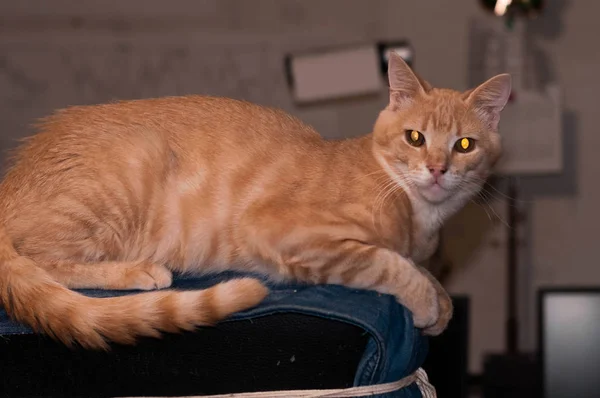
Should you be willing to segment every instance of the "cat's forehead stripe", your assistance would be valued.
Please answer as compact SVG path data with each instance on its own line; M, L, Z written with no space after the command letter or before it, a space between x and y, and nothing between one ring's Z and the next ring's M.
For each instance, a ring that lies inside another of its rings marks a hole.
M462 130L461 113L453 104L447 103L440 103L435 107L434 111L426 113L423 120L423 126L426 131L430 131L438 133L454 133L459 134Z
M462 131L462 121L460 118L456 117L455 116L454 124L455 124L453 132L454 132L458 135L460 135Z
M425 113L424 119L422 123L422 128L427 131L431 130L432 126L432 113Z

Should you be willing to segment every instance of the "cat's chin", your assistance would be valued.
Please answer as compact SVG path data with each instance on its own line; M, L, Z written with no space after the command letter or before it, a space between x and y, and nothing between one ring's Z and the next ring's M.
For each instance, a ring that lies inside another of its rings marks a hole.
M439 204L447 200L451 194L451 192L437 184L433 184L426 187L419 188L418 191L421 197L426 201L432 204Z

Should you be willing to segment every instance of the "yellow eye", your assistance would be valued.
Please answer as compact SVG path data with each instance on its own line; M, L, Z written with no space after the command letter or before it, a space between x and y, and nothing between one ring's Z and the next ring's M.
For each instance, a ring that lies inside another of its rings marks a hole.
M416 130L406 130L406 138L409 144L414 145L412 146L418 147L422 146L425 142L425 138L424 138L423 134Z
M475 147L475 142L476 141L471 138L462 138L458 140L457 140L455 144L455 150L462 153L466 153L472 151Z

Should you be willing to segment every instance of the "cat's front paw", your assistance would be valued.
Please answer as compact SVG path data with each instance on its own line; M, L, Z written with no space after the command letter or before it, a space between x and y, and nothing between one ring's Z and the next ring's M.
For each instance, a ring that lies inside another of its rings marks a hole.
M453 315L453 304L450 297L443 287L439 286L436 286L437 289L439 309L439 316L437 320L433 325L425 327L423 331L425 335L436 336L442 333L447 327Z
M122 288L136 290L150 290L166 288L170 286L172 282L172 273L165 266L143 261L127 269L122 282L123 286Z
M427 278L434 288L437 295L438 311L438 317L434 323L423 326L423 334L434 336L441 334L446 328L453 315L453 304L449 295L441 284L426 268L418 267L419 270L423 276Z
M419 276L419 280L414 289L411 289L410 299L405 300L405 304L410 311L412 312L414 325L418 328L427 329L436 325L440 317L440 304L438 298L438 293L433 283L420 273Z

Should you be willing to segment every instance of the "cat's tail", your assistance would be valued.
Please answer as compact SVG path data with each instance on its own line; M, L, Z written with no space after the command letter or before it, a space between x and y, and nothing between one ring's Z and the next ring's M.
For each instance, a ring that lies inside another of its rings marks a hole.
M39 267L30 259L18 254L4 228L0 225L0 304L14 320L28 325L37 332L42 332L68 345L78 344L86 348L108 349L108 342L131 344L140 336L158 337L161 331L170 332L193 329L197 326L212 325L231 314L257 305L269 292L259 281L249 278L238 279L225 282L204 290L182 291L158 291L126 296L105 298L91 298L68 289L54 280L45 270Z

